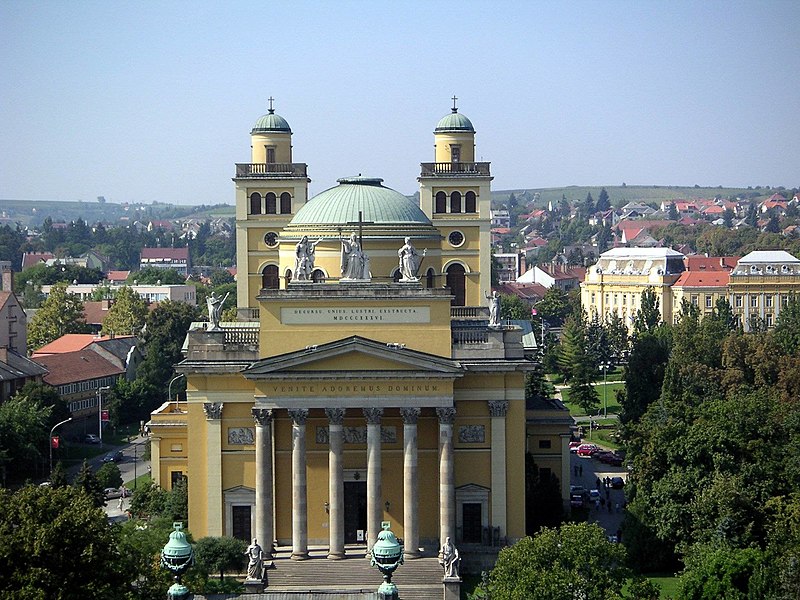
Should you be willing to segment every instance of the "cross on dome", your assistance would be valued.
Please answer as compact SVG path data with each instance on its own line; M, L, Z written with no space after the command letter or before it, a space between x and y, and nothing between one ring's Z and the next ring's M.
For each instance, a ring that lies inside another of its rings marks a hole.
M274 99L271 95L268 99L269 103L269 114L274 114L274 112L273 103Z
M458 98L455 95L452 97L453 103L452 113L456 113L458 109L457 108L456 102Z

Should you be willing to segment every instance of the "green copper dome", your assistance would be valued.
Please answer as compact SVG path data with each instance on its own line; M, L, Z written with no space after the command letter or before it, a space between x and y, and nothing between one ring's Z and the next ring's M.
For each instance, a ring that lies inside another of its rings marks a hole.
M290 127L287 121L281 116L274 114L274 109L270 108L268 114L260 117L252 129L251 134L273 132L280 132L291 133Z
M361 211L363 221L378 224L411 223L430 225L430 221L416 204L400 193L382 185L383 180L379 178L357 177L337 179L339 185L319 193L300 209L289 225L343 225L357 222Z
M453 108L451 113L443 117L438 123L434 133L461 132L475 132L474 128L470 120L465 116L457 112L457 108Z

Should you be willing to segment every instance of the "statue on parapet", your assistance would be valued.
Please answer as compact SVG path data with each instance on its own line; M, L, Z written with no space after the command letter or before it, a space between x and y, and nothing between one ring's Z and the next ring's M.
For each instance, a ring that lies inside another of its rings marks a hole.
M320 238L315 242L310 242L307 236L303 236L301 240L297 244L295 248L295 268L292 276L293 280L302 281L306 281L311 280L312 273L314 269L315 253L315 247L324 239Z
M420 255L412 244L410 237L405 237L403 246L398 250L399 264L399 268L401 275L400 282L415 282L419 281L418 273L422 260L426 255L427 249L423 249L422 255Z
M439 564L444 568L444 578L460 578L459 571L460 556L458 550L451 541L450 537L446 537L439 554Z
M221 298L213 291L207 299L208 315L211 326L208 331L219 330L222 311L222 308L230 292L226 293L224 297Z
M494 328L500 328L500 298L497 291L493 291L491 295L486 292L485 296L489 301L489 327Z
M364 252L358 240L356 233L352 233L348 240L340 237L341 245L341 280L370 280L369 265L369 258Z
M248 557L247 574L247 579L252 580L262 581L264 573L263 564L263 550L254 537L252 542L247 548L244 554Z

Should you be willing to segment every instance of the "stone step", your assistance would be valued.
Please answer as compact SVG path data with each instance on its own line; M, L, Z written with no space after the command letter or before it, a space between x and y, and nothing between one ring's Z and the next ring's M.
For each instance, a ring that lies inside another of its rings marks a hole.
M273 568L268 570L268 584L267 591L320 590L328 588L362 590L376 590L383 578L377 568L370 566L369 559L364 557L365 547L347 548L346 558L341 560L327 560L324 549L310 550L308 560L296 561L289 558L291 552L279 550L276 554ZM435 556L406 561L394 574L392 580L398 587L402 598L421 600L441 600L443 593L442 579L443 571Z

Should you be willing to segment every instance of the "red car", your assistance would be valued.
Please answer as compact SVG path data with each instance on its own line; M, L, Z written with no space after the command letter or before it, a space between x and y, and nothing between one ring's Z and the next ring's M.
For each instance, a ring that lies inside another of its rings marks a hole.
M576 453L578 448L581 444L581 442L577 441L571 441L573 442L569 442L569 449L570 453Z
M595 453L599 451L599 447L594 444L581 444L576 451L578 456L585 458L589 458Z

